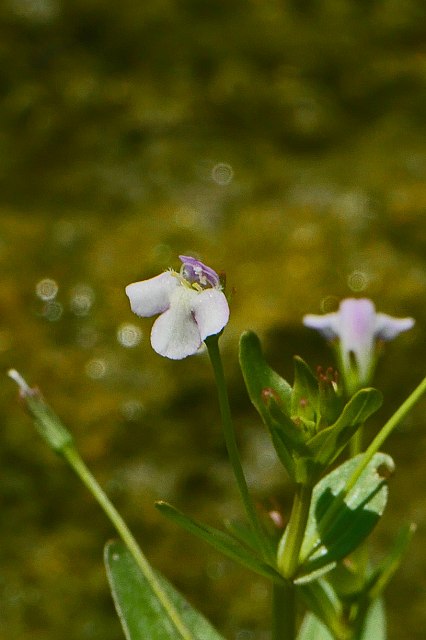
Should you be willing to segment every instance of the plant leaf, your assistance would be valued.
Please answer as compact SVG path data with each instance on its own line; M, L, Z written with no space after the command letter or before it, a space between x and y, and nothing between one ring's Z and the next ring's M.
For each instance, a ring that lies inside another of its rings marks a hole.
M246 332L241 335L239 358L242 372L250 399L268 428L279 459L290 475L294 480L294 468L293 451L304 444L305 439L302 429L296 426L290 418L292 387L269 366L264 359L259 339L254 332Z
M340 560L353 551L369 534L383 513L387 501L388 491L386 478L394 469L393 459L386 454L376 453L358 479L354 487L345 495L346 483L358 466L364 454L360 454L342 464L321 480L314 488L308 523L301 549L301 565L296 578L296 582L305 583L317 576L318 570L330 564L330 570L336 561Z
M353 396L345 406L339 418L334 424L322 430L307 442L307 445L317 461L323 468L329 465L335 460L358 429L366 420L371 414L378 410L382 403L382 394L377 390L373 388L367 388L359 391Z
M324 626L331 634L331 638L339 638L346 637L347 628L342 618L342 605L337 595L331 585L326 580L320 579L299 587L300 591L309 611L315 616L318 621L321 621ZM329 636L324 635L326 640ZM325 630L321 631L325 634Z
M386 640L386 619L384 603L382 599L377 599L370 607L367 614L364 626L359 636L359 640ZM317 616L309 612L305 616L296 640L334 640L334 636Z
M263 576L274 581L282 582L283 579L275 569L264 562L251 551L242 546L240 542L226 532L217 529L205 524L198 522L187 516L166 502L161 501L156 503L157 509L167 517L191 533L202 539L235 561Z
M382 598L377 598L370 606L367 612L364 624L361 632L359 636L359 640L386 640L387 632L386 613L384 603Z
M375 600L381 596L388 584L399 567L411 541L413 535L417 527L412 523L401 528L392 548L390 552L376 569L375 568L368 580L365 589L371 599Z
M241 368L250 398L252 402L263 418L264 412L264 404L261 397L263 389L271 387L278 396L284 413L290 415L292 389L288 382L286 381L267 364L263 356L260 340L254 332L248 331L242 334L240 340L240 348L239 355Z
M291 399L291 417L299 417L307 421L311 421L314 429L317 416L319 405L319 391L318 380L304 360L298 356L294 356L294 362L295 374L292 394Z
M256 553L258 548L257 539L252 530L246 525L238 521L234 520L225 520L224 524L229 533L235 538L241 542L247 547Z
M311 613L307 613L305 616L297 638L297 640L335 640L327 628L315 615Z
M121 541L112 541L105 546L104 557L108 578L117 612L121 622L126 640L179 640L180 636L165 612L161 603L153 592L149 583L134 561L133 557ZM162 588L169 599L173 604L194 640L224 640L223 636L217 632L204 616L191 606L179 592L162 576L157 571L156 576Z

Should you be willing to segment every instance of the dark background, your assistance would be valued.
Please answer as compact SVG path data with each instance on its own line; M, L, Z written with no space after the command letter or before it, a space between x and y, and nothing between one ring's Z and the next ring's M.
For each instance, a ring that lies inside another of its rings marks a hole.
M160 568L232 640L268 640L269 586L162 519L152 505L159 497L214 525L242 513L223 446L212 376L205 354L175 363L154 354L149 344L150 321L133 317L123 290L126 284L178 266L178 253L196 255L218 270L226 270L229 289L233 289L231 321L221 341L245 467L257 501L266 508L277 505L288 516L292 488L270 449L267 435L249 404L237 365L238 333L249 327L259 332L272 365L291 380L291 356L297 352L314 366L332 364L332 354L317 335L300 325L303 314L334 310L342 296L369 296L384 313L417 318L416 328L388 346L375 380L387 401L368 428L370 438L424 375L426 196L426 10L423 0L216 0L157 0L153 2L94 0L6 0L0 7L0 359L2 371L14 366L41 389L73 432L83 456L128 521L154 566ZM114 532L95 503L64 464L39 439L17 401L16 387L4 375L0 390L1 432L0 637L9 640L119 640L123 636L114 612L102 564L102 545ZM414 519L419 525L406 561L388 589L390 640L423 638L426 623L425 432L423 400L387 444L397 463L388 509L373 538L373 558L382 556L402 523Z

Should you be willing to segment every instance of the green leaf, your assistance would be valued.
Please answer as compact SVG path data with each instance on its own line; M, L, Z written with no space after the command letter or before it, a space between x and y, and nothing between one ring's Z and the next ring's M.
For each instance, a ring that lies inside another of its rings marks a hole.
M370 607L367 614L364 626L357 638L360 640L386 640L386 619L384 603L382 599L377 599ZM322 621L315 615L309 612L305 616L296 640L335 640L335 635L331 633Z
M337 383L338 376L336 371L331 366L324 371L321 367L317 371L319 390L319 412L321 419L318 426L322 428L334 423L340 415L344 406L344 402L342 390Z
M347 638L347 627L342 618L342 606L340 601L331 585L326 580L320 579L299 587L300 591L309 611L316 617L318 624L320 620L324 627L311 621L311 625L315 628L319 628L324 635L324 639L333 638ZM326 635L325 628L330 635ZM308 634L308 631L303 632Z
M226 528L230 534L241 542L247 547L257 553L258 547L257 539L253 531L250 527L245 525L245 524L235 520L224 520L224 524Z
M235 561L263 576L281 583L283 579L277 571L254 554L251 550L247 549L237 540L225 532L196 521L182 513L166 502L161 501L156 503L157 509L167 517L191 533L202 539Z
M379 598L383 593L395 573L399 567L411 541L413 535L416 529L416 525L412 523L401 528L392 549L379 566L375 568L368 580L364 590L372 600Z
M382 403L382 395L378 390L371 388L361 390L354 395L346 405L337 421L332 425L322 430L307 442L307 445L314 456L316 461L324 468L331 464L341 452L358 429L367 419L371 414L378 410Z
M290 419L292 387L269 366L264 359L259 339L254 332L244 332L240 339L240 365L250 399L268 428L279 459L287 470L290 476L294 479L294 467L293 450L303 445L305 439L303 431L303 424L299 429Z
M119 617L127 640L179 640L181 637L164 610L161 603L153 592L149 583L136 564L132 556L122 542L112 541L105 546L104 558L108 577L116 609ZM223 636L219 634L203 616L187 602L183 596L160 574L156 572L156 576L165 593L174 606L190 633L193 640L224 640Z
M291 399L291 414L292 418L299 417L304 421L312 423L313 431L315 428L315 424L317 417L319 405L319 388L317 379L309 367L301 357L295 355L294 360L295 373L293 389Z
M240 349L239 354L240 364L243 375L251 401L262 416L264 412L264 404L261 397L263 389L270 388L277 394L284 413L290 414L292 389L288 382L286 381L269 366L264 359L259 338L254 332L248 331L242 334L240 340Z
M315 486L305 535L301 549L301 564L296 579L296 583L303 584L317 577L317 571L329 565L330 570L335 563L353 551L369 534L383 513L387 501L388 491L386 478L394 469L393 459L386 454L376 453L358 479L354 487L346 494L345 489L346 483L358 467L364 454L360 454L344 463L327 475Z
M378 598L369 606L363 627L359 636L359 640L386 640L387 634L386 613L384 603L382 598Z
M327 628L315 615L311 613L307 613L305 616L297 638L297 640L334 640L333 636Z

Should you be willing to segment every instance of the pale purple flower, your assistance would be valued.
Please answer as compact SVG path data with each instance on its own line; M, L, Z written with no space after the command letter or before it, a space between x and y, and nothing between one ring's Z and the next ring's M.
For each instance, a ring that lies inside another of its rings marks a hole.
M139 316L146 317L160 314L152 327L151 336L151 343L154 350L161 355L173 359L182 359L197 352L203 342L208 336L218 334L229 321L229 308L227 300L222 291L218 274L214 270L192 257L186 256L179 256L182 263L180 273L170 270L150 279L130 284L126 288L126 293L129 298L132 311Z
M412 328L415 321L411 318L394 318L386 314L376 312L373 302L368 299L357 299L349 298L342 301L337 312L321 315L306 315L303 320L304 325L317 330L329 341L338 339L340 355L344 369L348 373L352 368L352 358L356 363L358 377L361 384L368 383L375 361L375 350L376 342L381 340L385 341L392 340L401 333Z

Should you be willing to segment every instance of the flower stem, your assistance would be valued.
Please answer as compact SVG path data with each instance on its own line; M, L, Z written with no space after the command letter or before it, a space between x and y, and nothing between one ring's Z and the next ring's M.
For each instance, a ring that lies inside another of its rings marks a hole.
M349 449L350 453L350 459L362 452L363 448L363 443L364 427L365 426L361 425L356 432L352 437L350 441Z
M186 640L195 640L193 635L187 628L175 607L161 587L151 567L125 522L111 502L87 467L74 446L71 445L64 448L61 453L84 484L88 488L112 523L137 564L176 630L179 638Z
M249 492L247 483L242 466L237 444L234 426L232 420L227 389L221 357L218 342L218 335L214 335L209 337L205 340L215 377L216 384L226 447L230 461L237 483L247 516L257 540L259 548L261 551L265 560L275 562L275 558L271 552L253 502Z
M290 518L283 538L278 551L278 567L283 576L289 579L293 578L297 570L299 562L300 551L304 536L309 514L313 488L309 485L297 484Z
M353 473L348 479L344 488L335 498L322 521L322 526L325 531L343 504L345 499L351 491L373 457L379 450L387 438L395 428L406 416L415 404L426 391L426 377L422 381L399 408L391 417L379 432L367 449L363 455L359 464Z
M296 637L296 590L294 585L290 582L283 584L273 584L273 617L272 640L294 640Z
M395 428L406 416L411 409L426 391L426 376L422 381L391 417L379 432L366 450L364 455L359 465L347 482L345 489L346 494L352 489L362 473L376 452L378 452L382 445Z

